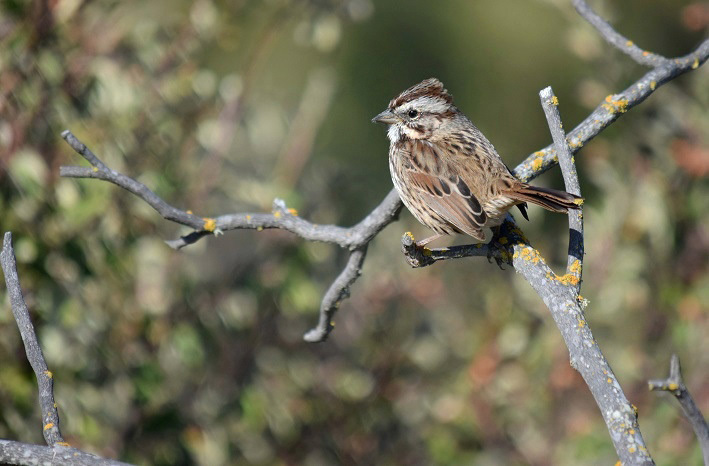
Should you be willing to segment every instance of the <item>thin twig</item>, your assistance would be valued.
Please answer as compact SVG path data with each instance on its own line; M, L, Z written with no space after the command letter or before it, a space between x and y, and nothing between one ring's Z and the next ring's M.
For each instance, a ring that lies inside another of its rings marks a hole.
M171 206L143 184L108 167L83 143L76 138L70 131L66 130L60 134L70 146L90 163L95 168L68 166L60 166L60 176L78 178L95 178L111 182L123 188L136 195L145 201L166 219L199 230L205 229L205 219Z
M566 191L577 196L582 196L576 168L566 140L562 122L558 107L558 100L550 86L540 91L540 99L554 143L555 149L559 157L559 163L563 177ZM574 289L577 295L580 293L582 275L584 248L583 217L582 202L579 202L579 209L568 211L569 227L569 238L567 267L565 279Z
M3 240L3 246L0 255L0 261L5 277L5 281L10 299L12 311L20 332L25 348L25 352L37 379L39 390L39 399L44 437L47 445L52 446L56 444L67 445L62 437L59 426L59 417L53 391L53 374L49 371L36 335L29 313L28 309L23 297L16 266L16 261L12 241L12 232L5 232Z
M304 336L304 340L310 342L324 342L334 327L332 319L342 301L350 296L350 287L361 274L362 266L366 256L367 246L365 245L351 253L346 266L327 291L321 303L319 321L317 326L309 331Z
M573 0L573 4L578 13L590 23L600 34L606 41L622 52L629 56L637 63L646 66L654 68L668 63L670 61L666 57L641 49L630 40L620 34L607 22L596 13L592 9L585 0Z
M704 417L687 388L682 377L680 362L677 355L673 354L671 358L670 367L670 373L667 379L659 380L652 380L648 381L650 391L666 391L671 393L678 401L685 416L690 423L696 435L703 453L704 464L709 466L709 426Z

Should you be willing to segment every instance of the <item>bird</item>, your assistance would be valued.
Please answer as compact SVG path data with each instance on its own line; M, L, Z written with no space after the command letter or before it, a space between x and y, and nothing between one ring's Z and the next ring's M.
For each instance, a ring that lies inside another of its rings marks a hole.
M454 104L452 96L437 78L429 78L405 90L389 102L387 109L375 116L371 121L388 125L387 137L390 141L389 166L393 183L403 203L418 221L432 230L436 234L415 243L419 248L445 235L466 234L480 242L485 241L487 229L501 225L510 209L516 205L528 221L527 202L538 205L553 212L567 213L569 209L578 209L583 201L582 197L563 191L530 185L517 179L506 165L492 144L483 134Z

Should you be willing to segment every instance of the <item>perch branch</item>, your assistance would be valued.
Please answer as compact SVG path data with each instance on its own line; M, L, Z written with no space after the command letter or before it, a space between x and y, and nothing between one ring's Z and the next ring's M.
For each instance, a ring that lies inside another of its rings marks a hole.
M685 416L690 423L698 439L703 454L704 464L709 466L709 427L703 415L694 401L684 382L681 372L679 357L674 353L671 358L670 367L670 374L666 379L660 380L651 380L648 382L650 391L666 391L671 393L678 401Z
M52 446L56 444L67 445L62 437L59 426L59 418L53 391L53 374L49 371L36 335L29 313L28 309L23 297L16 266L16 261L12 241L12 232L5 232L3 240L3 246L0 255L0 261L3 271L13 314L21 335L27 357L37 379L39 391L39 399L44 437L47 445Z
M415 246L412 235L404 235L402 242L407 260L414 266L430 265L436 261L472 255L494 257L510 264L526 279L548 307L569 351L570 365L581 374L600 409L618 456L623 464L654 464L650 456L639 428L636 411L627 399L611 368L597 344L584 314L585 302L579 295L583 253L583 227L581 211L569 211L569 257L566 275L559 277L547 265L538 251L531 246L509 215L494 243L431 250ZM550 86L540 91L540 98L557 152L561 155L560 164L566 187L569 192L580 195L580 186L574 163L566 142L560 115L558 111L558 101Z

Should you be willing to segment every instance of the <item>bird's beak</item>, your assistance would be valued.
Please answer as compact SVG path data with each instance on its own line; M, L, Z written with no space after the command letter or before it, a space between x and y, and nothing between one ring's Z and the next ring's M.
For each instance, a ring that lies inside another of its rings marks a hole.
M375 123L393 124L399 121L399 117L395 114L389 109L388 109L375 116L371 121Z

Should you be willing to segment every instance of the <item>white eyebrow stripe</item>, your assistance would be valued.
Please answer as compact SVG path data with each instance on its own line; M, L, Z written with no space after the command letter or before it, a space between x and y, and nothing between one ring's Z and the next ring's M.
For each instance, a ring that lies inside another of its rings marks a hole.
M431 113L444 113L450 109L450 105L447 101L439 97L423 96L417 98L410 102L406 103L400 107L401 111L405 112L411 109L415 109Z

